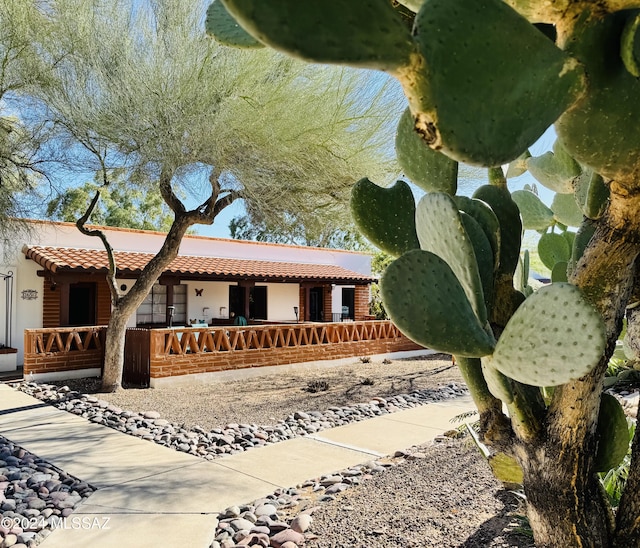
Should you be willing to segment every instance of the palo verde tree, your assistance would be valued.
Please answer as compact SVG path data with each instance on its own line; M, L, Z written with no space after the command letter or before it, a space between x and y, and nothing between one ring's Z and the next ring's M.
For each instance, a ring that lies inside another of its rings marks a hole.
M406 174L428 192L417 205L405 182L384 190L365 178L354 187L352 208L362 230L372 242L397 258L387 268L381 282L384 305L393 320L413 341L455 355L480 413L481 435L497 456L516 465L527 497L527 513L538 547L640 547L640 433L635 436L627 485L615 514L601 488L597 473L614 466L625 452L629 439L618 401L602 392L603 377L626 312L633 344L636 305L640 295L637 268L640 237L640 3L636 0L399 0L339 0L309 4L294 0L223 0L221 4L240 25L210 25L211 32L237 44L244 36L310 61L342 64L387 71L400 82L410 105L399 121L396 139L397 156ZM533 293L513 280L520 254L523 221L544 231L549 225L580 224L576 237L551 243L556 282ZM559 194L548 212L529 195L512 197L500 166L512 161L511 173L527 169ZM457 162L488 167L488 181L470 198L457 195ZM527 160L527 149L553 123L559 139L551 153Z
M212 224L218 213L238 199L257 205L268 215L279 215L284 207L295 208L300 196L313 194L318 211L330 209L335 196L344 196L364 166L373 162L381 175L394 166L392 155L385 154L377 130L385 126L394 110L382 88L364 101L359 95L363 75L352 70L308 66L268 50L247 52L221 46L203 32L204 4L201 13L181 0L131 1L125 0L58 0L54 3L23 0L7 0L18 10L27 5L39 15L27 29L29 52L47 69L44 77L23 93L31 108L36 100L42 117L57 129L59 148L67 151L66 164L101 174L100 187L109 188L116 174L134 188L160 195L172 212L173 219L162 248L148 264L125 296L116 285L117 265L104 232L87 225L102 196L99 188L76 226L86 234L101 238L110 256L108 280L112 298L112 312L107 332L103 390L115 390L121 383L126 324L170 261L176 257L183 234L195 224Z

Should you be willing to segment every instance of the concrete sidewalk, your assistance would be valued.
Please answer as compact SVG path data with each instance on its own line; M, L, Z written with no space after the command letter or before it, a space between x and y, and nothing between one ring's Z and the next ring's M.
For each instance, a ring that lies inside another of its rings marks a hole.
M247 503L269 494L279 487L290 487L309 479L328 474L428 441L452 427L449 419L474 408L470 398L463 398L427 405L326 430L312 436L298 438L208 461L121 433L57 409L4 384L0 384L0 434L33 453L98 488L72 515L87 518L84 523L107 523L107 527L55 529L43 543L44 548L69 548L89 546L93 548L179 546L207 548L213 539L216 525L215 515L231 505Z

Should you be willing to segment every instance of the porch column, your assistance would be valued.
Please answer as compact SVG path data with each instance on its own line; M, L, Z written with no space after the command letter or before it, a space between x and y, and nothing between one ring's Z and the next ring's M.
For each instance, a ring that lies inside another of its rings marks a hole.
M356 285L354 299L354 321L360 321L365 320L369 314L370 288L369 285Z
M301 321L310 322L310 292L312 285L308 283L304 283L300 285L301 292L300 290L301 297L300 301L300 310L299 312Z

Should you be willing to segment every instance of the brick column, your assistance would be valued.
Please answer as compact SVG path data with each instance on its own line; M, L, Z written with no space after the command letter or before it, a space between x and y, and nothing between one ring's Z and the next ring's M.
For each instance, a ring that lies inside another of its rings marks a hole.
M369 313L370 289L369 285L356 285L355 289L354 304L354 321L360 321L365 320Z
M323 306L324 322L332 322L332 286L329 284L323 286Z

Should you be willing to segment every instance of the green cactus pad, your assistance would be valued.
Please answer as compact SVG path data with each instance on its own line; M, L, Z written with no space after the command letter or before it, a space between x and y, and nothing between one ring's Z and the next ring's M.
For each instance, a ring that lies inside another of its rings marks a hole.
M400 166L408 178L422 189L428 192L444 192L451 195L455 195L457 187L458 163L441 153L430 148L422 138L415 130L414 119L408 107L401 116L397 130L395 144L397 159Z
M473 244L466 231L456 204L450 196L444 193L427 193L420 201L416 209L416 229L421 248L437 255L447 262L455 274L464 290L482 326L487 320L487 312L484 299L483 287Z
M415 228L415 203L412 191L407 183L399 181L389 188L383 188L364 178L357 182L352 189L350 205L355 224L367 239L382 250L394 256L398 256L406 251L420 247Z
M330 2L301 2L297 0L222 0L229 12L247 32L261 42L289 54L312 62L346 64L358 67L392 71L409 63L409 58L415 47L410 30L388 0L363 0L356 2L349 0L334 0Z
M491 365L491 361L489 357L484 357L481 359L482 367L482 371L488 388L492 395L507 404L513 403L514 397L510 379L508 378Z
M567 241L569 245L570 249L572 249L575 241L576 233L568 230L563 231L561 234Z
M567 226L572 226L576 227L580 226L583 220L583 212L579 207L574 194L556 194L551 205L551 208L554 214L554 218L560 223Z
M596 220L600 218L606 208L609 197L609 189L600 175L587 168L583 174L576 179L575 192L575 199L582 212L586 217Z
M554 217L553 212L541 201L537 195L530 191L526 190L517 190L512 193L512 198L517 205L522 217L522 224L524 229L535 230L546 230L552 224Z
M210 5L208 9L205 24L206 31L222 44L229 46L244 48L260 48L265 46L246 32L228 12L220 0L214 0Z
M485 331L476 316L462 287L451 269L444 260L430 252L419 250L414 250L404 254L388 266L381 280L381 293L384 306L395 324L410 339L428 348L461 356L472 357L479 357L492 353L495 342L492 336Z
M595 226L590 223L583 223L576 234L568 267L568 273L570 274L574 271L577 264L584 252L595 232Z
M561 234L551 233L547 233L542 235L538 243L538 251L540 259L549 270L553 269L556 263L569 261L571 253L571 249L567 240Z
M529 296L533 291L529 283L530 262L529 251L525 250L519 260L514 276L514 287L525 296Z
M530 151L527 149L524 153L514 160L509 163L506 174L506 179L517 177L523 174L527 171L527 161L531 156Z
M621 37L621 47L620 52L623 63L630 74L636 78L640 77L640 15L636 13L634 16L630 16L626 22Z
M500 227L500 258L497 273L512 276L515 271L520 253L522 233L522 224L519 210L506 186L485 185L478 188L472 197L482 201L489 205L498 219Z
M413 74L399 76L418 124L430 145L459 161L474 165L497 166L514 160L533 144L558 117L582 95L584 86L583 69L525 19L500 0L426 0L416 16L414 34L425 63L424 73L417 77Z
M454 200L459 210L466 213L475 219L482 228L490 243L493 254L494 270L497 268L500 257L500 224L495 214L489 205L482 201L464 196L453 196Z
M581 169L579 165L567 152L560 140L556 140L553 146L553 152L548 152L538 157L533 157L527 160L527 166L529 171L539 183L557 193L567 194L573 192L573 180L581 174Z
M568 281L567 271L568 267L568 262L562 261L555 264L552 270L551 275L551 279L553 283L566 282Z
M494 265L493 252L490 242L480 224L471 216L464 212L460 212L464 228L473 246L474 251L482 285L485 305L489 315L492 307L493 297L494 273Z
M516 311L505 327L492 356L487 359L488 363L510 378L522 383L540 387L561 385L585 375L597 364L603 353L606 342L603 319L575 285L559 283L543 287L526 299Z
M629 449L630 440L629 429L625 414L617 398L607 393L602 393L598 422L596 430L596 436L598 440L598 447L594 463L595 471L600 472L606 472L618 466L622 461Z
M628 18L635 18L636 12L630 10L617 12L603 17L593 17L586 9L583 15L572 27L574 32L565 42L565 50L576 58L583 64L588 75L588 91L583 100L564 113L556 123L556 131L571 155L582 164L588 166L607 179L613 179L620 184L627 179L634 187L637 182L637 174L640 169L640 124L636 123L640 116L640 80L631 74L618 55L622 30Z
M522 468L518 463L515 458L504 453L497 453L490 456L488 460L490 466L494 477L504 484L506 489L517 489L524 481Z

